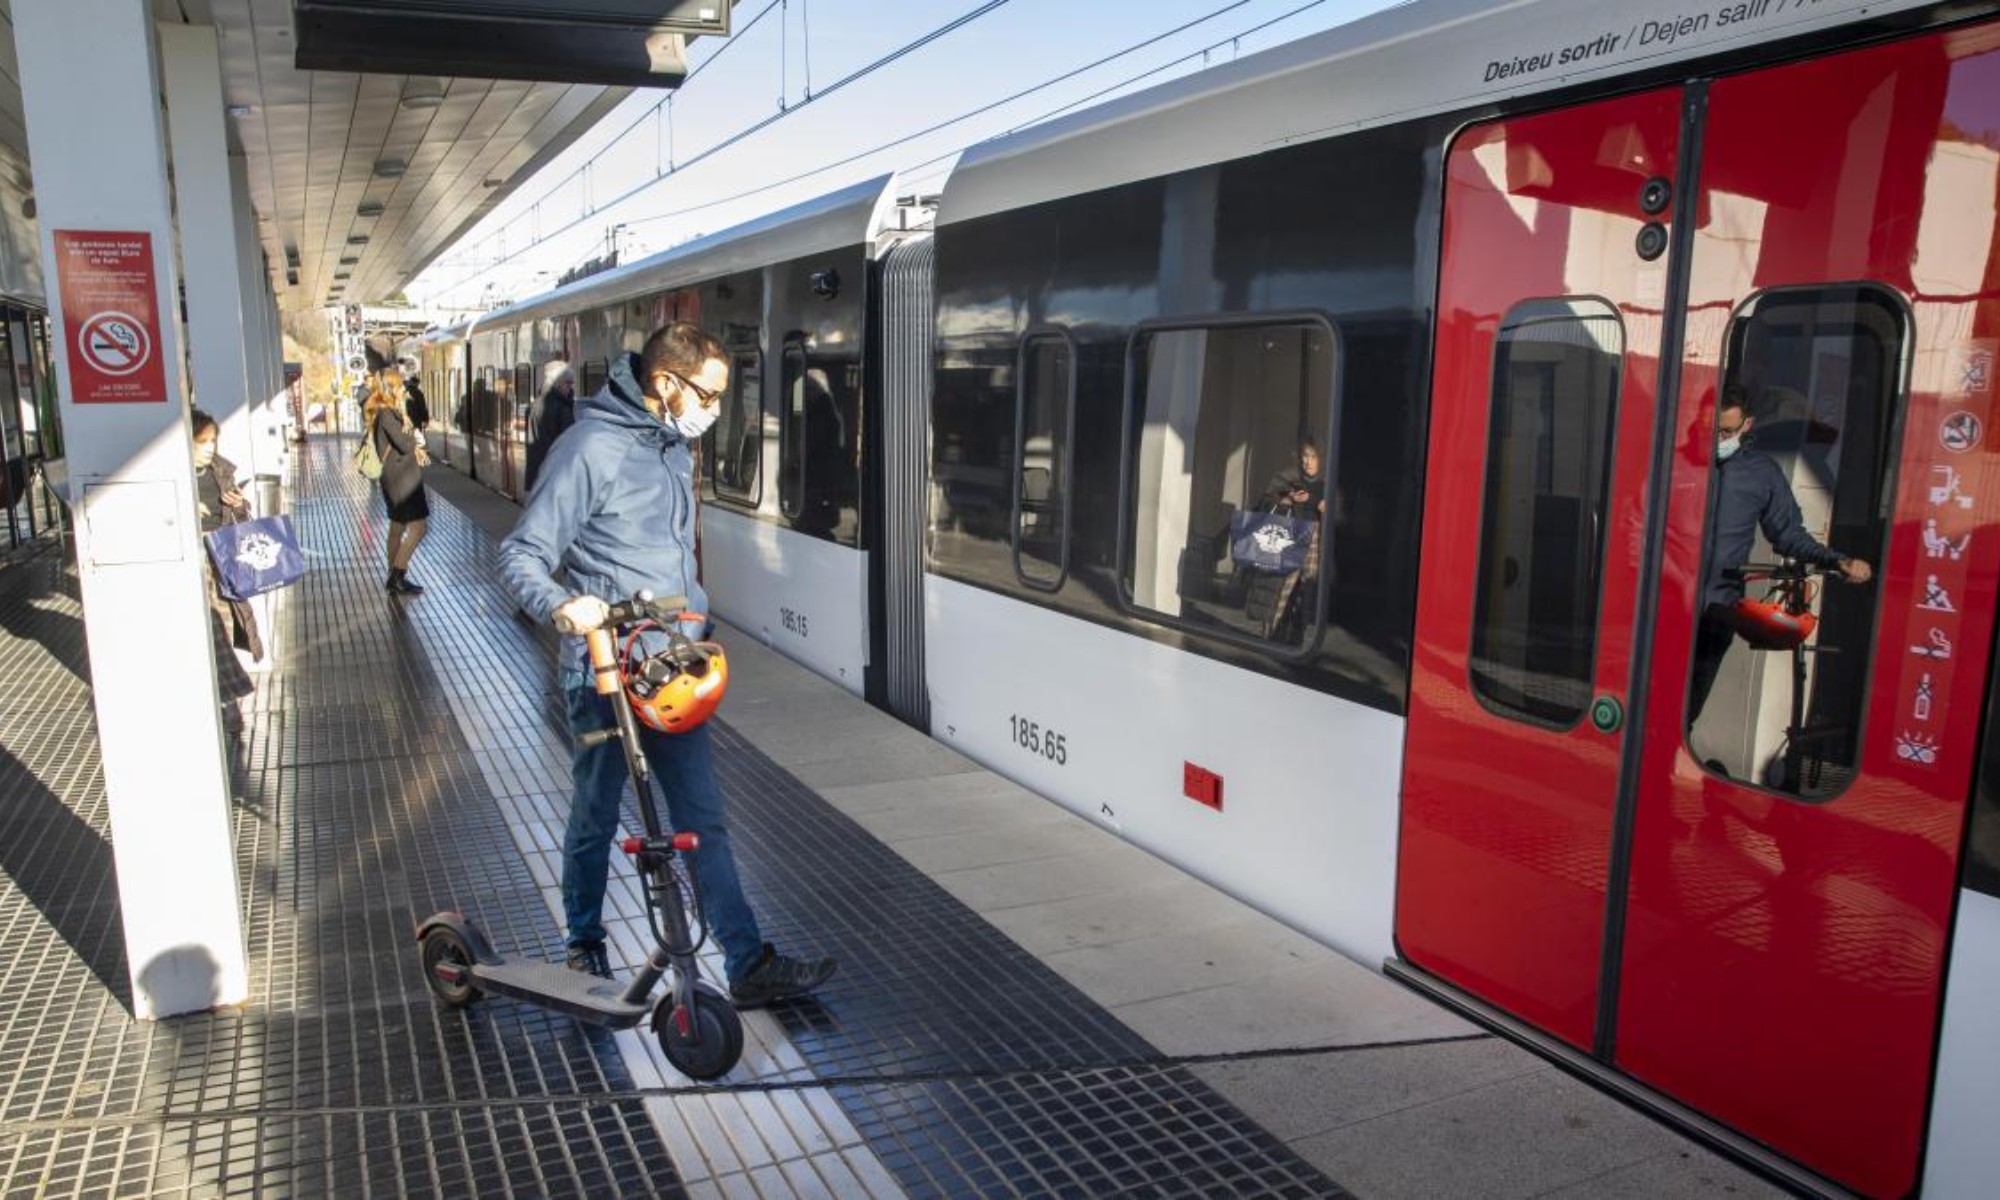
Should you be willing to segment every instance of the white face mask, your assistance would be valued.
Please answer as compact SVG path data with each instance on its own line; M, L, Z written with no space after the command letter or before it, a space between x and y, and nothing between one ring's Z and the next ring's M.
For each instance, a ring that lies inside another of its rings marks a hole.
M1730 459L1742 446L1741 434L1718 441L1716 449L1716 456L1718 463Z
M195 442L193 449L193 457L194 465L198 468L204 468L211 465L216 455L216 444L212 442Z
M680 415L672 418L672 424L689 443L699 440L714 424L719 414L719 408L708 408L690 399Z

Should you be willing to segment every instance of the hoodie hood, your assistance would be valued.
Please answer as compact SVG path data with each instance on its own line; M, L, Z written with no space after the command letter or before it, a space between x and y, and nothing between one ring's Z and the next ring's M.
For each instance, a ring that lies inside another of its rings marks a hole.
M644 401L644 390L638 379L642 361L636 353L626 352L611 358L606 384L599 391L576 401L576 412L578 420L602 420L628 430L644 441L662 446L682 441L682 437L670 422L664 422L653 414Z

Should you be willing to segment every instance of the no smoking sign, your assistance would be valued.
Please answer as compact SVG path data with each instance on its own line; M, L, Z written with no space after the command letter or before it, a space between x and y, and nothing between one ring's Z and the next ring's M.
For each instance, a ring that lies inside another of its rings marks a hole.
M156 280L151 235L145 232L56 230L54 240L72 397L75 403L164 403L168 398L161 355L157 352L161 339L156 306Z

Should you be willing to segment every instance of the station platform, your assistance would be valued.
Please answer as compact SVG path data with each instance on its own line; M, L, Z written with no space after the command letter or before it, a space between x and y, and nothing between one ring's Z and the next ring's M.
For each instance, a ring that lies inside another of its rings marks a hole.
M720 1082L696 1087L668 1067L649 1035L604 1033L507 999L446 1011L426 991L412 935L416 920L444 907L473 912L502 951L560 959L559 846L570 787L550 638L518 616L491 569L512 505L443 468L432 468L432 531L411 569L426 594L399 600L383 592L381 501L347 465L348 442L317 437L295 454L288 498L311 569L276 605L276 650L233 741L233 823L253 992L243 1007L150 1023L133 1019L75 578L53 543L0 565L0 1195L51 1196L960 1196L1759 1197L1781 1192L1572 1077L1019 788L726 627L734 674L717 744L746 886L768 937L791 953L837 955L841 970L814 999L747 1014L745 1060ZM613 864L614 966L641 959L645 918L630 873Z

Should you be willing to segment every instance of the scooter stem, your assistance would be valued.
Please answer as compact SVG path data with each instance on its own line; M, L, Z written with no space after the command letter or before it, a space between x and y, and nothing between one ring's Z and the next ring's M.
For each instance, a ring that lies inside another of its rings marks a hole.
M596 692L608 700L613 711L647 837L661 837L662 829L650 782L650 768L644 755L637 720L625 696L614 635L611 630L601 627L584 634Z

